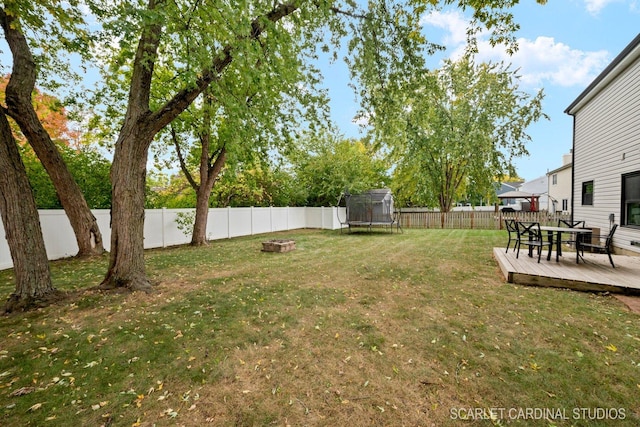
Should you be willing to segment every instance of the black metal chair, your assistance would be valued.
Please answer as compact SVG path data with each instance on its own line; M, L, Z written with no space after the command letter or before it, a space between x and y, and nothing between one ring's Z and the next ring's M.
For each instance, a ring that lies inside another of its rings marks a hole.
M516 243L517 250L516 259L519 255L520 246L523 245L529 246L529 256L532 257L532 249L536 246L538 253L538 263L540 263L542 249L545 245L549 247L547 258L547 260L551 260L551 254L553 243L553 234L548 234L548 240L545 240L540 229L540 224L537 222L516 222L516 226L518 233L518 239Z
M619 224L614 224L610 230L604 241L604 244L600 243L590 243L579 241L578 242L577 250L584 255L584 249L587 248L595 250L601 253L606 253L613 268L615 268L615 266L611 255L612 251L612 244L613 236Z
M505 253L508 253L508 250L512 240L512 233L514 237L516 241L513 247L513 251L515 251L517 246L518 235L518 231L516 225L516 221L513 219L505 219L505 226L508 233L508 242L507 244Z
M585 228L585 221L579 221L563 220L559 219L557 227L578 228ZM574 234L568 234L572 237L567 240L562 240L559 244L577 245L577 240L585 238L585 235L581 234L577 234L576 240L573 239Z

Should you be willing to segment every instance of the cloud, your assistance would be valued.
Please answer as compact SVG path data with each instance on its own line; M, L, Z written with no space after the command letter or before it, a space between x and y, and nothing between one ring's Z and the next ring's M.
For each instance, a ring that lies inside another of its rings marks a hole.
M479 43L480 52L479 59L485 61L502 61L513 64L513 66L520 69L522 83L529 86L541 86L546 83L564 87L577 86L583 87L588 85L607 65L610 61L609 53L605 50L593 51L582 51L571 47L550 37L540 36L533 40L521 38L518 41L519 50L510 58L500 47L493 48L486 40Z
M519 69L522 84L531 87L539 87L549 84L566 87L572 86L585 87L607 66L611 59L609 52L604 50L596 51L581 51L556 40L552 37L539 36L534 40L522 38L518 39L519 50L510 57L505 51L504 46L492 47L489 42L487 33L482 33L478 39L478 53L475 58L479 61L512 63L512 69ZM458 59L465 51L467 19L458 11L444 13L436 12L424 17L421 21L424 25L435 26L442 29L444 33L441 43L446 45L451 59Z
M604 9L607 5L620 0L584 0L585 6L587 11L592 15L598 15L602 9Z
M468 20L457 11L449 11L445 12L435 11L425 15L420 19L420 24L424 26L427 25L445 30L446 34L442 41L443 44L449 46L463 44L467 41L467 36L466 32L468 24Z

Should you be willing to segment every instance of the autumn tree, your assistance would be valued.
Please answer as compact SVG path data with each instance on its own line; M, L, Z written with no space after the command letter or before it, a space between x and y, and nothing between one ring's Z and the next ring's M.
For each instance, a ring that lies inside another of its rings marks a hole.
M78 185L73 178L34 106L33 95L39 67L47 70L47 65L59 66L51 53L60 49L77 51L82 44L78 42L84 34L77 28L78 22L82 22L80 13L69 6L51 5L45 6L19 1L6 4L0 9L0 24L12 55L13 63L10 78L5 90L6 114L14 120L40 160L49 175L75 234L78 247L78 256L86 256L103 253L104 249L101 234L96 219L91 212ZM30 24L38 35L37 40L47 40L49 50L43 46L37 47L50 53L35 58L24 31ZM41 17L48 12L54 25ZM55 68L61 72L64 67ZM62 43L62 47L55 44Z
M517 73L503 64L475 64L470 56L466 56L457 61L447 60L441 69L414 76L411 82L412 92L404 98L407 103L401 115L405 126L395 148L401 152L401 159L395 174L399 182L414 181L412 188L420 202L427 205L437 205L443 213L450 211L456 199L467 193L485 194L494 189L494 177L513 172L513 158L527 154L526 143L531 139L525 131L530 124L544 117L541 105L543 94L541 90L533 96L519 89Z
M110 161L100 154L97 148L86 143L85 136L78 131L69 127L69 115L63 104L59 99L36 88L33 93L33 104L37 115L43 127L54 143L63 160L79 187L87 203L91 209L110 209L110 188L109 179ZM15 122L9 119L13 135L18 143L22 159L33 191L38 209L59 209L63 208L51 178ZM0 78L0 104L4 105L6 87L9 81L9 75Z

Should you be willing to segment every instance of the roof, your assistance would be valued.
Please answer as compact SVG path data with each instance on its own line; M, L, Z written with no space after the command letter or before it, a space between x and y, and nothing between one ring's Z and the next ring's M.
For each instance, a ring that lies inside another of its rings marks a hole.
M498 198L523 198L530 199L535 197L539 197L539 195L538 195L523 191L508 191L510 192L503 193L499 195L498 194Z
M523 182L524 181L515 181L513 182L505 182L501 183L499 188L496 189L496 194L501 194L510 191L516 190Z
M565 164L555 169L548 172L547 171L547 176L557 173L563 170L568 169L572 167L572 162Z
M605 87L616 77L627 68L630 63L640 56L640 32L607 67L596 78L564 111L566 114L573 115L585 104Z

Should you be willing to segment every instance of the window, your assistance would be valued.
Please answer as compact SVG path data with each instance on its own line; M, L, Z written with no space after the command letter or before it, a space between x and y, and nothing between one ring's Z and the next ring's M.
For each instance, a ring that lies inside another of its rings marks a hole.
M593 205L593 181L582 182L582 205Z
M552 177L552 185L557 185L557 174L553 174Z
M622 175L622 215L621 224L625 226L636 227L640 228L640 171L633 173Z
M568 199L563 199L562 202L562 211L568 211Z

